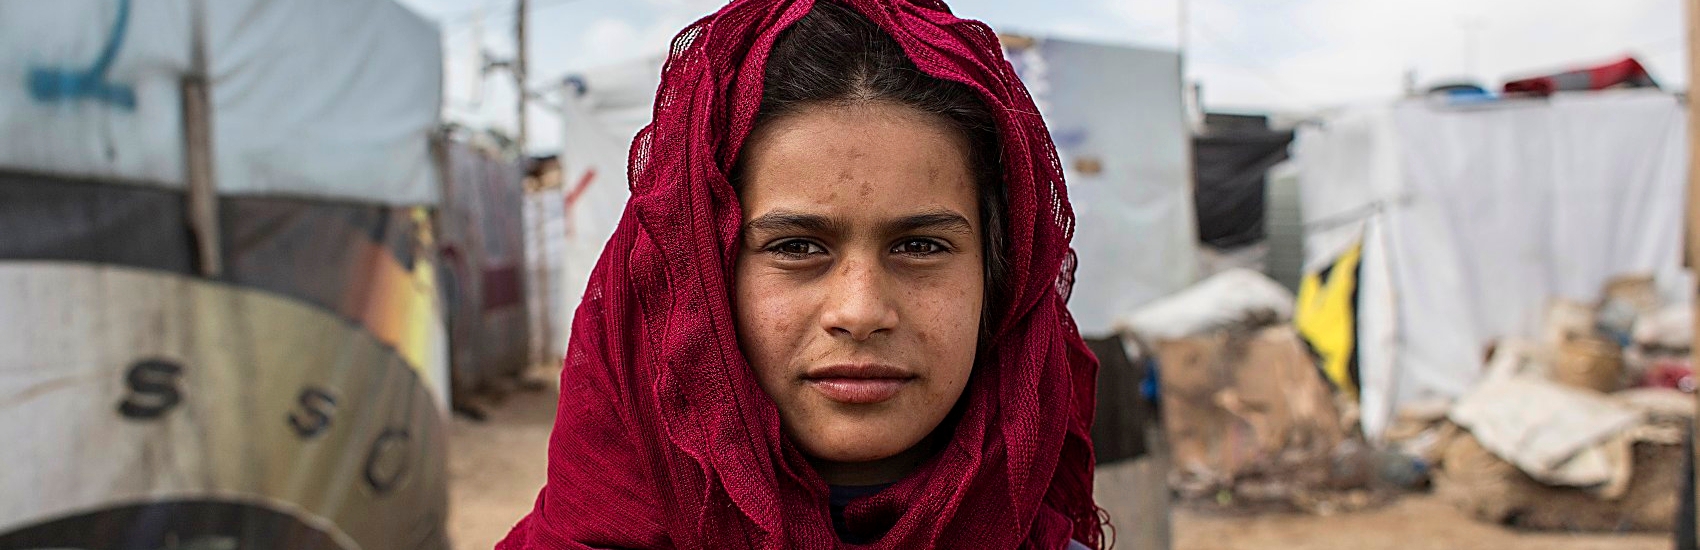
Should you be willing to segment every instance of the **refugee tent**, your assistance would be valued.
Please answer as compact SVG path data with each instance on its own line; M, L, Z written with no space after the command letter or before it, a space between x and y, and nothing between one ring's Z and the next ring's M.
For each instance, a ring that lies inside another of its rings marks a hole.
M0 548L442 548L446 509L443 417L447 400L447 353L435 267L434 207L441 197L428 146L440 109L441 55L437 28L390 0L69 0L0 3L0 129L0 227L0 441L0 488ZM186 134L210 134L217 232L190 231ZM204 126L185 117L197 89L206 91L211 114ZM222 270L197 251L198 235L215 235Z
M1073 244L1079 258L1070 308L1083 334L1110 336L1115 317L1194 282L1197 246L1189 168L1189 144L1181 95L1179 56L1174 52L1052 39L1004 36L1007 58L1029 87L1056 141L1077 221ZM662 59L651 58L569 76L569 96L563 109L563 185L560 191L547 192L535 201L546 236L537 270L553 273L550 300L555 328L550 335L552 357L562 356L571 315L600 251L621 215L627 195L626 162L631 139L649 119Z
M522 219L524 165L517 159L506 158L495 151L475 146L458 135L440 143L440 161L445 164L443 183L444 196L439 213L441 284L448 325L452 389L459 407L461 398L479 391L496 389L503 380L516 380L528 365L529 325L523 267L525 257Z
M1456 399L1477 384L1489 347L1506 337L1534 338L1551 299L1591 303L1614 275L1651 274L1668 301L1684 301L1688 278L1681 267L1682 218L1687 156L1686 116L1678 98L1654 90L1624 90L1453 104L1439 98L1419 98L1342 110L1300 128L1294 151L1300 169L1310 294L1299 293L1300 330L1308 300L1329 301L1355 309L1331 324L1333 347L1355 368L1365 433L1377 438L1401 404L1428 398Z
M563 358L574 312L588 284L590 273L624 211L629 192L627 176L628 149L634 137L651 119L651 105L664 59L656 56L568 77L569 92L560 108L563 130L560 185L532 192L527 198L527 228L527 250L539 251L528 258L528 273L540 273L548 282L534 286L543 292L534 318L549 319L540 337L548 358Z

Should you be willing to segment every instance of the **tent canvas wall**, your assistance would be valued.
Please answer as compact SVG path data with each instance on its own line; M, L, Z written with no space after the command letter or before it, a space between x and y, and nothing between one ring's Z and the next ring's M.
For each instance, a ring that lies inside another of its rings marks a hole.
M1187 287L1195 280L1198 248L1190 169L1190 137L1183 105L1179 55L1175 52L1042 38L1028 45L1007 48L1009 57L1037 102L1058 148L1077 221L1073 246L1080 258L1069 308L1083 335L1106 336L1116 332L1115 320L1154 300Z
M496 380L520 377L528 363L529 330L523 267L525 257L522 218L524 202L523 167L518 160L500 158L460 141L442 142L444 195L438 218L440 233L438 247L443 274L438 281L443 290L449 328L453 389L457 398L491 386Z
M28 443L0 446L0 547L442 548L446 502L442 423L446 402L446 344L437 293L432 209L439 198L427 140L437 124L441 82L440 38L433 25L389 0L224 0L204 2L212 139L223 274L200 277L186 217L181 81L190 70L192 0L67 0L0 4L0 131L15 138L0 144L0 338L0 440Z
M1345 110L1300 128L1294 156L1300 167L1307 263L1312 272L1361 242L1356 335L1364 429L1376 437L1400 404L1427 397L1457 398L1477 382L1488 346L1503 337L1535 337L1546 303L1554 297L1593 303L1607 279L1620 274L1654 274L1667 299L1681 300L1689 281L1681 266L1682 218L1687 156L1686 115L1677 97L1654 91L1558 94L1548 99L1509 100L1473 106L1449 106L1422 99Z
M1018 38L1006 40L1006 55L1031 90L1057 143L1077 221L1074 244L1080 260L1070 307L1083 333L1102 336L1112 333L1114 318L1193 282L1197 249L1189 174L1189 147L1179 77L1179 56L1173 52L1059 40ZM594 264L620 216L627 196L626 161L631 139L650 118L653 95L659 80L661 59L652 58L571 76L567 81L577 88L563 106L563 189L543 194L528 211L542 218L546 265L537 267L552 274L553 333L551 356L562 356L572 314Z

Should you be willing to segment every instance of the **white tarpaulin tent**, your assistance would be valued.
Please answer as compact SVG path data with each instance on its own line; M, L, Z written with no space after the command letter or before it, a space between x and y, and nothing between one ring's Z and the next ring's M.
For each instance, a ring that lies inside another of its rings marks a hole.
M1357 306L1357 348L1365 431L1376 437L1399 404L1428 397L1456 398L1474 386L1482 370L1486 348L1502 337L1536 337L1542 313L1552 298L1595 302L1606 280L1623 274L1653 273L1666 299L1683 300L1687 278L1680 266L1687 154L1686 113L1676 97L1656 91L1611 91L1451 107L1422 98L1343 111L1301 128L1295 145L1307 231L1306 256L1312 270L1360 239L1363 247Z
M1029 47L1012 49L1009 55L1038 104L1059 150L1077 223L1073 245L1080 259L1069 308L1084 336L1110 336L1115 320L1154 300L1187 287L1195 281L1197 242L1190 162L1190 135L1185 118L1180 77L1180 57L1174 52L1056 40L1040 40Z
M633 137L650 121L653 97L659 82L662 58L649 58L570 77L581 93L569 93L562 110L563 150L560 157L563 171L563 187L530 195L525 213L536 221L527 221L527 227L541 226L540 232L527 232L528 250L542 250L527 257L528 262L546 261L548 266L530 266L528 273L545 273L549 279L548 296L542 297L551 308L552 333L543 339L549 357L563 357L574 311L588 283L590 272L623 214L629 191L627 172L628 151Z
M184 187L180 79L191 70L191 2L204 3L207 62L211 77L212 127L218 191L228 195L281 195L352 200L389 205L435 204L439 191L428 157L427 136L435 127L441 100L441 44L435 25L389 0L57 0L0 3L0 76L0 134L13 137L0 143L0 167L175 188Z
M1184 117L1178 55L1173 52L1045 39L1020 41L1006 52L1041 108L1059 149L1078 223L1074 243L1080 259L1070 307L1083 334L1108 335L1117 316L1193 283L1197 250L1189 174L1189 140ZM559 293L550 303L559 304L553 319L569 319L604 243L617 223L627 196L625 165L632 136L649 120L662 59L652 58L573 76L568 80L582 91L569 99L564 111L563 191L534 200L532 212L545 211L548 240L566 237L563 244L545 243ZM561 355L570 323L556 322L551 354ZM563 216L560 205L572 202Z

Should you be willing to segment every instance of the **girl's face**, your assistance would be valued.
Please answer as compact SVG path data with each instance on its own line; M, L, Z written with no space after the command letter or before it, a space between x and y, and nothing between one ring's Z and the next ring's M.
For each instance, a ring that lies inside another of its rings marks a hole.
M982 232L966 139L934 116L894 103L814 106L767 123L745 146L739 195L743 210L742 243L734 275L734 304L739 340L764 390L776 401L785 433L811 457L829 484L872 484L896 481L920 458L912 450L942 422L965 389L974 363L983 302Z

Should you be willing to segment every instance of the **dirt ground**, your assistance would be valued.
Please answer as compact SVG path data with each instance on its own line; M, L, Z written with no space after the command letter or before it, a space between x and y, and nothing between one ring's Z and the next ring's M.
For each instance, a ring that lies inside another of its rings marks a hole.
M1673 547L1671 535L1555 534L1524 533L1470 520L1442 502L1425 494L1404 497L1391 506L1374 511L1327 517L1303 515L1277 515L1254 517L1213 517L1195 512L1178 512L1173 516L1174 548L1178 550L1451 550L1455 549L1536 550L1663 550Z
M488 418L482 423L456 415L449 428L450 509L448 531L453 550L490 550L523 515L529 512L546 477L547 444L554 417L558 369L533 375L549 381L546 391L515 392L497 406L487 407Z
M1376 511L1327 517L1303 515L1225 516L1182 510L1172 513L1171 536L1174 550L1443 550L1466 549L1520 550L1660 550L1672 547L1670 535L1584 535L1523 533L1473 521L1432 497L1418 495L1401 499L1398 503ZM484 550L492 548L518 518L529 511L545 476L547 442L554 412L556 372L542 371L534 376L549 380L548 390L515 393L499 405L490 407L485 423L456 417L450 427L450 517L448 530L455 550ZM1132 520L1136 491L1118 491L1115 486L1136 478L1127 467L1111 467L1100 473L1099 500L1119 525ZM1130 536L1127 525L1121 525L1124 539Z

